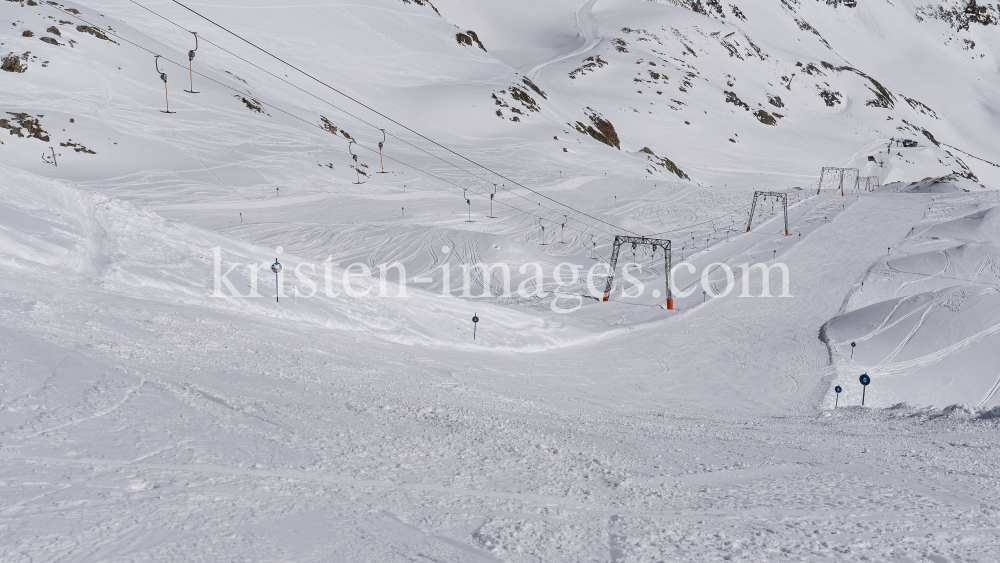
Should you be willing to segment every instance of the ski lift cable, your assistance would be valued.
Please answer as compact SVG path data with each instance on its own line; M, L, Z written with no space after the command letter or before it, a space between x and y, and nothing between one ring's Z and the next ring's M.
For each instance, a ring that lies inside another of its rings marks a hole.
M432 153L427 150L372 123L306 90L215 43L201 36L201 40L229 54L280 81L308 95L342 113L399 141L473 177L488 183L493 183L475 173ZM191 9L181 4L185 8L227 32L273 57L284 64L328 87L377 114L382 115L378 112L288 63ZM467 158L466 159L500 177L509 181L574 212L608 225L635 234L634 232L618 226L571 207L501 175ZM132 3L185 31L193 33L185 27L139 3L135 0L128 0ZM437 145L463 158L461 155L406 127L391 119L386 118ZM532 203L537 203L529 198L503 187L508 193ZM547 206L541 206L554 214L559 212Z
M385 134L384 129L318 96L241 56L207 39L202 36L201 40L253 67L323 103L367 126L377 129ZM180 24L133 0L128 0L132 3L183 30L190 33L194 33ZM475 175L431 153L426 153L471 175ZM425 150L389 133L387 134L406 144L425 152Z
M297 67L200 13L177 0L171 1L215 26L257 49L298 72L381 117L414 134L442 149L492 174L547 200L616 229L625 231L634 234L638 234L633 231L591 215L558 201L495 171L488 167L432 139L380 112L374 108L351 96ZM393 133L393 137L403 141Z
M424 170L399 159L386 155L385 158L425 176L432 178L442 183L450 185L460 189L467 189L456 183ZM326 131L322 127L310 121L272 104L261 101L261 104L302 122L321 131ZM147 53L157 56L155 52L108 29L107 33ZM494 200L498 204L528 216L541 218L541 216L501 200ZM222 87L241 94L240 90L200 72L194 73ZM85 24L93 26L93 23L78 15L64 10L56 6L45 4L62 13ZM611 237L615 235L598 227L581 222L588 227ZM184 65L162 55L158 57L182 69ZM355 143L360 148L376 154L376 150L360 144ZM578 228L570 227L569 228L582 234L593 234L588 230L582 230ZM485 198L490 196L471 190L475 195Z
M940 142L941 145L944 145L959 151L968 156L987 163L995 167L1000 167L1000 165L985 159L978 157L967 152L963 150L953 146L947 143Z
M405 144L428 155L473 177L488 183L490 183L488 180L471 171L464 168L428 151L422 147L416 145L390 132L386 133L384 129L380 128L358 116L357 116L322 98L296 85L269 71L222 47L209 40L202 38L208 43L220 49L275 78L326 104L352 118L370 127L377 129L385 135L392 136L396 139ZM496 174L499 176L527 189L531 192L542 196L566 208L595 220L606 224L615 228L621 228L581 211L561 203L554 199L543 195L537 192L503 176ZM263 49L244 39L238 35L226 29L201 15L194 12L208 21L253 46L270 55L283 63L328 87L329 86L308 74L282 60ZM188 31L187 29L173 21L140 4L134 0L129 0L135 4L180 28ZM504 187L504 189L513 195L532 203L538 203L523 195L512 191ZM547 206L541 206L545 209L554 213L558 213L559 212ZM446 147L442 147L453 153L455 153ZM630 232L634 232L627 229L622 229ZM601 230L607 234L611 234L605 231ZM422 137L419 133L413 132ZM335 89L333 89L339 93L343 94ZM363 103L361 105L367 108ZM396 122L390 118L390 121ZM433 143L433 140L428 139ZM354 100L348 96L349 99ZM407 127L400 125L405 128ZM470 162L475 162L470 160Z
M411 169L416 172L435 179L442 183L450 185L463 190L467 190L471 193L477 196L485 199L489 199L490 193L481 193L474 188L470 188L464 187L459 184L418 168L406 162L387 155L385 158L402 166ZM593 230L605 235L610 238L615 237L614 233L607 231L596 226L581 222L586 228L583 229L567 225L567 228L582 234L589 235L593 235ZM534 217L540 220L550 219L529 211L528 211L499 199L494 199L494 203L525 215ZM374 149L359 144L356 146L373 153L377 153Z
M727 213L701 222L695 223L669 230L646 235L650 237L659 235L666 234L688 229L692 227L698 226L736 214L746 211L746 206L743 206Z
M457 183L423 170L402 160L388 156L385 158L411 170L437 180L443 184L447 184L471 193L477 196L485 199L489 197L489 193L481 193L475 189L464 187ZM495 200L495 203L528 216L543 220L548 218L536 214L500 200ZM569 226L568 228L581 234L593 236L593 231ZM614 234L591 225L583 224L587 227L608 236L609 238L614 236ZM358 148L374 153L378 152L361 144L354 143ZM321 130L321 127L300 118L296 118Z
M429 177L459 189L466 190L477 196L485 199L489 199L493 192L481 193L477 189L465 187L455 182L419 168L402 160L386 155L385 158L402 166ZM588 224L582 221L577 221L588 229L583 229L567 225L567 228L582 234L591 235L593 234L591 230L604 234L611 238L615 236L613 233L596 226ZM494 203L529 216L534 217L540 220L545 219L551 219L526 210L499 199L494 199ZM361 149L377 154L377 150L355 143ZM322 128L301 118L297 118L312 126L322 130Z
M746 206L742 206L727 213L701 222L695 223L680 227L671 230L654 233L646 236L654 236L671 233L682 230L685 230L691 227L698 226L730 216L739 213L746 211Z

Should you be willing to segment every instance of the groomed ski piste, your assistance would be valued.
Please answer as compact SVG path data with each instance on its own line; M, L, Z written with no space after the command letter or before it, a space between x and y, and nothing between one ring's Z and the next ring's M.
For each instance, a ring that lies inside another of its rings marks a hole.
M250 561L617 562L787 561L994 562L1000 559L1000 197L998 6L943 0L795 0L768 2L605 0L396 0L293 2L122 0L64 2L0 1L0 403L0 562ZM621 245L610 300L602 298L616 235L671 240L672 308L667 308L663 247ZM476 264L510 266L509 288L481 270ZM755 192L776 192L787 198L788 232L780 198L761 199L749 215Z

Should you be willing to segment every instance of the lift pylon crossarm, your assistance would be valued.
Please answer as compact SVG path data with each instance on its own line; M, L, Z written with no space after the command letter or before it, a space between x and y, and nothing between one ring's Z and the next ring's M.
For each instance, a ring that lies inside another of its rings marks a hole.
M603 301L608 301L613 287L615 271L620 250L622 244L631 244L634 248L639 245L652 246L654 251L658 247L662 247L664 251L664 261L667 309L673 310L673 300L670 279L670 274L672 262L671 240L650 238L641 236L630 236L616 235L614 240L607 281Z
M193 61L196 55L196 51L198 50L198 39L197 32L191 32L194 36L196 43L195 47L193 50L189 50L188 54L189 58L189 61Z
M158 68L158 59L161 58L161 55L155 55L154 58L154 62L156 70L160 77L163 82L166 83L167 81L167 75Z
M765 199L772 197L782 202L784 217L784 224L785 236L789 236L788 212L787 197L787 193L782 192L760 191L755 191L753 199L748 222L746 232L750 232L759 197Z

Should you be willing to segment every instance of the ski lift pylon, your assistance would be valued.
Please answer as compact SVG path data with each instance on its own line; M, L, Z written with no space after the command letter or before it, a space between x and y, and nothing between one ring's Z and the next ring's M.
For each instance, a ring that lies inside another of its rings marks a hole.
M191 84L190 90L185 90L186 92L191 93L201 93L193 90L193 61L195 58L198 47L198 39L197 32L191 32L194 36L196 43L194 50L189 50L188 54L189 60L189 72Z
M356 142L350 139L349 144L349 152L353 159L356 172L357 180L354 184L363 184L360 180L360 173L359 168L358 157L353 151L351 147Z
M381 171L377 173L388 173L384 169L384 162L382 154L382 150L385 143L387 139L386 136L385 129L379 129L383 134L383 141L378 143L379 150L380 156L380 161Z
M54 147L50 147L51 153L51 161L48 157L43 151L42 156L42 160L47 164L51 164L56 167L58 166L57 161L57 156L62 156L61 153L55 153Z
M168 79L166 73L161 71L158 67L158 60L162 55L155 55L154 62L156 70L164 84L165 90L166 110L160 110L161 112L170 114L173 113L177 113L169 110L169 98L167 84Z

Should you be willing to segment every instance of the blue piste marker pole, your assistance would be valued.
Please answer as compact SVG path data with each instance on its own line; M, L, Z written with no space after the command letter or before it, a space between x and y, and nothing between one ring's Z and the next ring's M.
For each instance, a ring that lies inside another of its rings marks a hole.
M866 374L862 374L859 379L861 384L863 385L863 390L862 407L865 403L865 394L867 385L870 384L870 377Z
M275 273L276 279L276 302L279 302L280 289L278 276L282 269L282 265L279 263L277 257L275 262L272 266L271 270Z
M836 395L835 404L835 408L837 408L839 404L839 395L842 391L842 389L839 385L834 388Z
M476 331L478 321L479 323L479 319L476 313L475 312L472 320L474 324L474 341L476 338Z
M851 355L851 359L853 359L854 348L856 347L856 342L851 342L851 349L852 347Z

